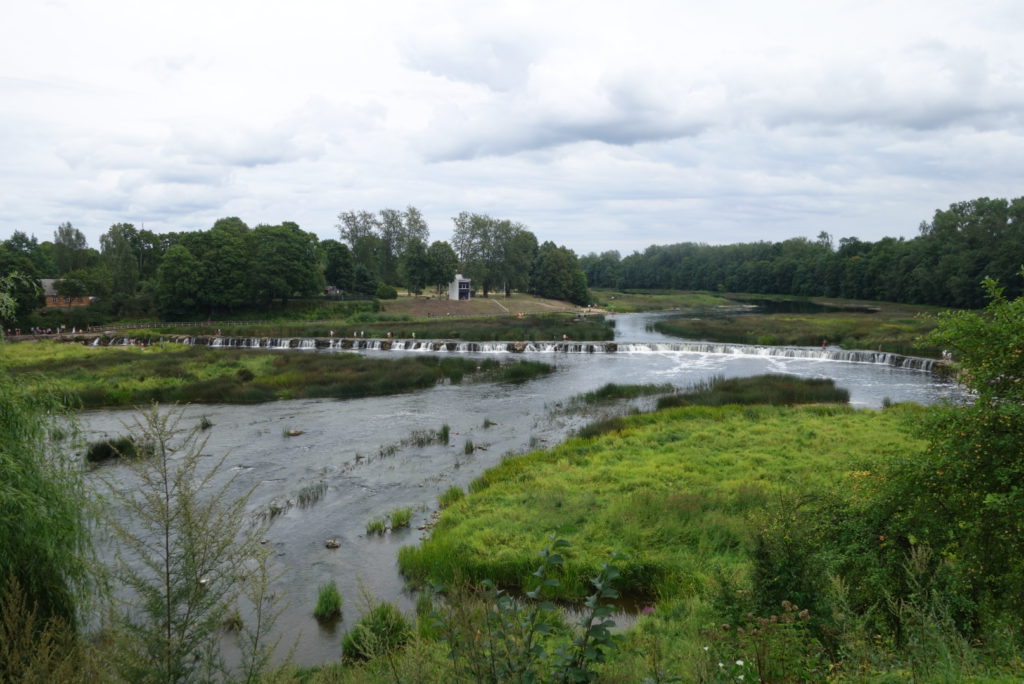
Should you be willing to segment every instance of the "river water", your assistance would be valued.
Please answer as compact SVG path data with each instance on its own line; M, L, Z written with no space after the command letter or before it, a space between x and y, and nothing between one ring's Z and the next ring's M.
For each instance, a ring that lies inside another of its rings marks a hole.
M276 505L288 510L274 519L266 535L281 577L274 586L286 606L277 624L287 647L297 637L295 661L305 666L339 659L341 634L352 626L363 610L363 595L394 601L406 612L413 611L414 595L405 590L395 562L399 547L419 541L421 527L436 509L437 496L453 485L463 487L504 456L558 443L581 426L616 409L605 408L583 414L564 410L570 398L610 383L668 383L682 388L715 376L738 377L767 373L787 373L803 377L830 378L849 391L854 407L879 408L885 400L930 403L964 398L961 390L950 381L928 372L889 365L822 358L803 358L792 349L749 348L719 353L674 350L676 340L648 329L656 314L615 315L617 353L528 352L520 356L554 364L556 372L520 385L473 384L445 385L402 395L351 400L296 400L249 406L219 405L186 406L185 422L193 424L204 416L212 423L203 453L213 459L227 453L224 474L236 477L231 489L239 494L253 488L250 506L254 514ZM124 434L133 417L131 411L86 411L79 418L87 441ZM332 627L321 626L312 616L318 586L334 578L345 600L342 620ZM404 506L413 509L412 528L382 536L366 536L365 523ZM406 443L414 431L439 429L444 424L451 426L450 444L419 447ZM307 508L287 507L303 487L326 482L327 490L321 501ZM133 486L124 465L98 467L90 476ZM325 548L326 539L340 540L340 549ZM478 447L470 456L464 453L467 439ZM503 351L479 356L521 357ZM412 352L364 351L383 356ZM332 353L296 350L288 353Z

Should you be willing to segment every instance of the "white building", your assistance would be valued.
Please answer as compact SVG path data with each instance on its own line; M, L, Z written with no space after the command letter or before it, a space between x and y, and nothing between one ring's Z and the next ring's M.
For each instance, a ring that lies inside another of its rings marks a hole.
M471 279L463 277L461 274L457 274L452 282L449 286L448 293L449 299L454 301L463 300L469 300L471 295Z

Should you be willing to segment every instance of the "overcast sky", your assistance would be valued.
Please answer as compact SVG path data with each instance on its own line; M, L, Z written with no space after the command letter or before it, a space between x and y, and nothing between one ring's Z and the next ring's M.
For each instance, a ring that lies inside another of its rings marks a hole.
M19 230L50 240L58 223L70 220L94 245L112 223L129 222L157 231L208 229L218 217L239 216L251 226L292 220L323 238L335 237L338 212L415 205L425 214L434 240L450 237L453 216L464 209L523 222L541 238L564 244L581 253L688 241L727 243L815 236L821 231L868 240L917 234L918 224L957 200L1024 196L1024 2L987 0L626 2L335 1L0 1L0 240Z

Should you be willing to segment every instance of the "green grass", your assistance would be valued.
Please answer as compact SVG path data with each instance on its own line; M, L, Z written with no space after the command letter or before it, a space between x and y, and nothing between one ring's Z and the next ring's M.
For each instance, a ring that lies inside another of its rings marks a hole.
M366 523L365 530L367 535L383 535L387 530L387 523L385 519L374 519Z
M339 617L341 615L343 600L336 583L333 579L319 587L317 600L313 615L320 620L328 620Z
M535 549L543 547L548 534L556 530L573 541L572 553L567 556L562 591L567 596L581 596L598 563L616 549L628 552L630 559L622 567L621 589L628 594L661 598L705 595L716 572L740 577L749 571L751 534L748 518L782 496L813 492L836 485L872 458L919 452L923 445L908 436L901 426L915 407L901 407L880 413L835 406L795 408L762 406L682 407L624 419L622 429L597 439L574 439L558 447L506 460L477 479L463 504L444 510L428 542L400 550L401 571L414 581L450 581L459 574L477 581L487 578L506 586L521 587L537 564Z
M881 350L893 353L938 356L941 350L916 348L916 340L934 328L934 316L939 309L895 304L873 303L874 313L851 311L833 311L822 313L750 313L674 319L656 322L654 328L664 334L685 338L756 345L789 346L819 346L825 339L829 344L851 349ZM858 304L854 302L814 299L814 303L837 306Z
M459 486L452 486L443 493L438 499L438 503L441 508L447 508L465 497L464 491Z
M624 384L608 383L599 389L576 396L569 400L569 404L576 405L591 405L618 401L646 396L671 393L675 391L675 387L670 384Z
M412 512L411 508L403 508L392 511L389 516L391 524L392 531L407 527L410 525Z
M681 406L720 406L732 404L750 405L755 404L788 405L823 403L845 403L849 401L849 391L836 387L833 380L824 378L816 379L799 378L786 375L763 375L751 377L726 379L719 377L698 384L688 392L660 398L657 405L659 409Z
M678 309L690 311L698 311L730 304L729 300L722 296L704 292L660 290L638 290L618 291L603 289L593 289L592 291L599 307L617 313L626 313Z
M293 398L351 398L391 394L430 387L445 379L455 384L466 378L496 382L520 382L554 371L551 365L519 360L503 364L491 359L483 361L459 357L418 356L374 360L357 354L312 354L247 350L225 350L162 343L145 348L134 347L116 348L42 342L7 345L4 351L10 368L32 387L57 379L70 398L84 407L144 405L155 401L162 403L254 403Z

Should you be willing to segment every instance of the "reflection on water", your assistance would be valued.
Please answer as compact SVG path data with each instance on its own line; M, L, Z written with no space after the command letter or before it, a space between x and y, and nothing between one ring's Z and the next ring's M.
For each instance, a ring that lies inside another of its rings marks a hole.
M278 624L287 641L301 631L295 661L314 665L339 658L340 636L361 614L360 596L364 592L395 602L405 611L413 611L413 597L404 591L395 556L401 545L417 543L421 527L436 508L437 497L451 485L465 486L504 455L555 444L593 418L556 410L571 397L609 383L670 383L683 388L714 376L739 377L765 373L787 373L804 377L831 378L848 391L855 406L878 408L884 400L929 403L962 396L953 383L928 373L883 365L818 359L670 351L638 346L634 353L584 354L522 354L556 365L557 372L521 385L444 385L410 394L353 400L293 400L253 406L189 406L184 411L192 422L204 416L213 424L204 453L228 456L225 464L239 494L255 487L250 505L254 513L294 499L302 487L322 481L329 487L320 502L306 509L295 506L275 518L267 536L283 575L275 588L288 605ZM343 618L334 630L322 629L312 615L318 585L335 578L345 600ZM647 328L656 314L615 315L617 340L641 343L667 342L674 340ZM122 411L89 411L81 415L87 440L122 433L130 415ZM404 506L414 509L412 528L380 537L365 536L365 523ZM419 447L400 444L416 430L437 430L445 423L451 427L450 444ZM116 480L123 467L113 464L97 471ZM480 448L468 456L463 448L467 438ZM341 548L326 549L324 541L337 537ZM288 430L302 430L301 436L285 436ZM365 352L383 357L394 352Z

